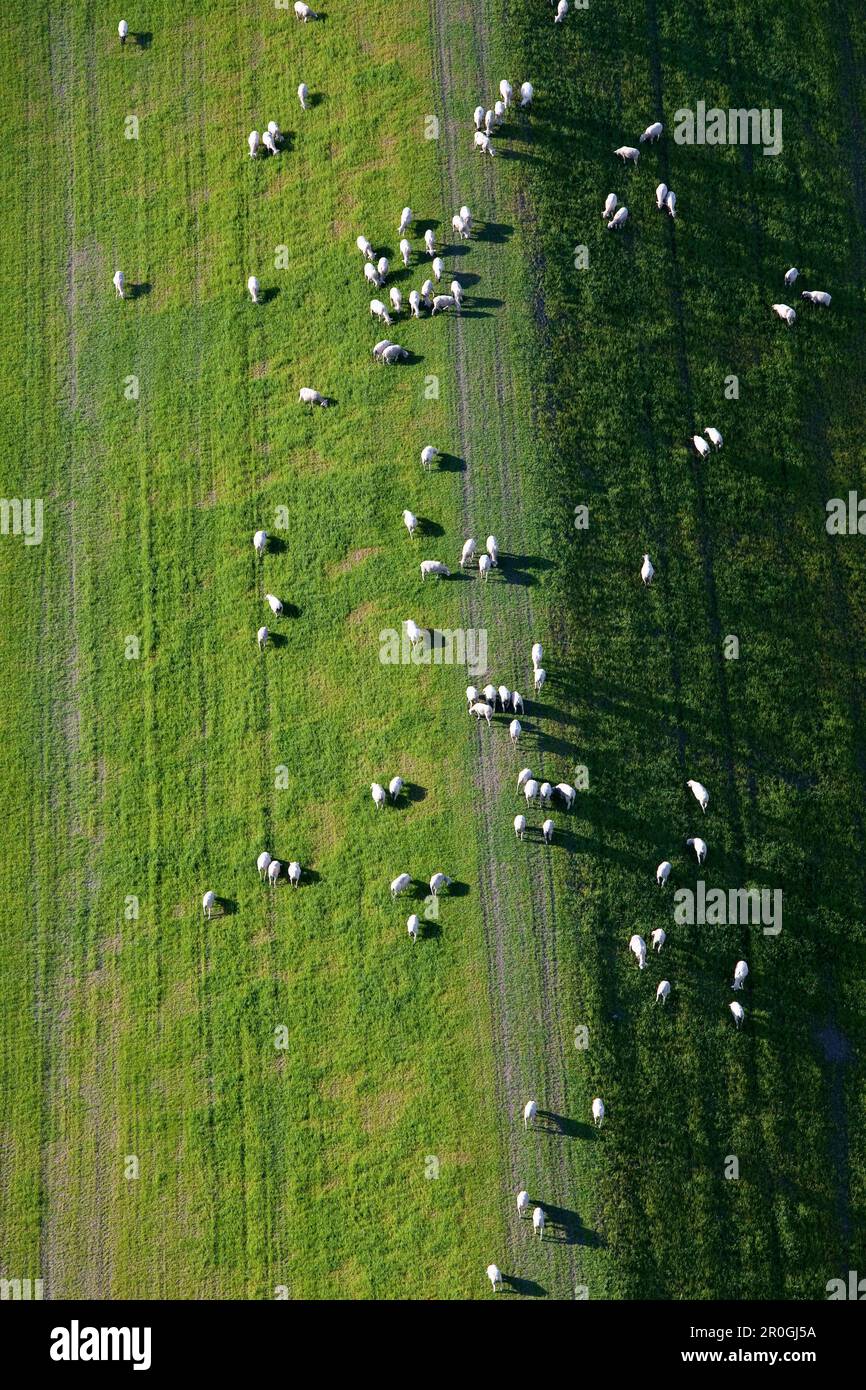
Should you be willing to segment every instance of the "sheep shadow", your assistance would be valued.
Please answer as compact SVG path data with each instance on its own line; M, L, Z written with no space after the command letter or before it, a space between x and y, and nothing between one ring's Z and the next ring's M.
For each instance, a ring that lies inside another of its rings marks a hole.
M326 93L317 92L313 94L308 94L309 108L314 109L322 104L327 100Z
M286 635L269 629L268 644L277 649L281 649L288 646L288 639Z
M509 1291L525 1297L548 1297L548 1290L535 1281L516 1276L503 1274L503 1286Z
M295 148L296 140L296 133L293 129L288 131L281 131L280 142L278 149L278 153L293 153Z
M438 459L438 466L440 471L445 471L460 472L465 471L467 466L465 459L459 456L448 453L440 453Z
M459 273L460 284L465 288L469 288L481 282L481 276L475 272L461 271Z
M148 281L133 284L128 287L128 297L130 301L135 301L150 294L152 289L152 284Z
M440 895L446 898L462 898L468 896L471 890L469 884L458 880L453 880L451 883Z
M546 1221L543 1239L545 1243L599 1247L604 1244L597 1233L584 1226L578 1213L572 1210L547 1203L543 1201L538 1201L534 1204L540 1206L544 1212Z
M217 897L215 901L215 907L219 911L215 914L221 917L226 917L235 915L238 910L238 905L236 900L231 898Z
M570 1138L587 1137L585 1131L593 1132L590 1126L554 1112L538 1108L534 1129L554 1137L566 1137Z
M422 919L418 930L419 939L439 939L442 935L442 930L441 926L437 920L430 920Z
M149 50L152 44L153 34L149 31L129 33L129 39L134 43L136 47L142 50Z
M288 548L286 542L282 538L274 537L269 535L266 548L267 552L276 555L282 554L286 553Z
M445 535L445 530L442 525L427 518L417 517L419 535L426 537L441 537Z
M279 287L269 287L260 293L260 304L265 305L271 303L280 293Z
M505 243L512 237L514 228L510 224L489 222L484 224L482 230L476 231L475 235L477 240L495 243Z
M427 795L426 788L422 787L421 785L405 781L401 795L405 795L408 801L412 803L420 802L426 799Z
M477 310L499 308L503 307L504 303L502 299L491 297L482 297L474 296L468 302L464 301L464 305L461 309L461 317L472 316L479 316L473 312Z

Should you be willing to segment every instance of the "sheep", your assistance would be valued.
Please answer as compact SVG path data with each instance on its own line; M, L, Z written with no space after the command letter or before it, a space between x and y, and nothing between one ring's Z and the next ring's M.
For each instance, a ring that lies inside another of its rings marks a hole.
M554 821L550 818L546 818L542 825L542 833L545 843L549 845L552 843L554 832Z
M125 276L123 271L117 270L114 274L112 280L117 297L124 299Z
M665 206L671 218L675 219L676 215L677 195L673 190L669 190L665 199Z
M410 262L411 250L411 244L406 238L402 238L399 244L399 248L402 259L403 260L404 268L408 268Z
M549 781L542 781L539 792L540 799L543 805L551 805L554 788Z
M269 629L265 626L261 626L257 633L257 643L260 651L264 650L267 644L269 637Z
M495 711L498 695L497 687L492 684L488 684L483 688L482 695L486 702L490 704Z
M458 311L462 308L464 297L464 291L462 286L456 278L450 284L450 292L454 298Z
M403 625L405 629L407 637L413 647L424 640L424 634L423 630L419 628L415 621L410 619L405 621Z
M492 157L496 154L488 134L481 132L476 132L474 139L475 148L481 152L486 153Z
M384 788L377 782L373 782L370 789L373 802L377 809L383 809L386 803L386 793Z
M484 123L485 109L481 104L474 109L473 118L476 131L481 131Z
M629 943L629 948L635 956L639 969L642 970L646 967L646 944L642 936L636 933L631 936Z
M467 232L471 230L472 220L473 220L471 211L468 206L462 205L459 210L459 215L462 219L467 229Z
M533 1211L533 1229L538 1232L540 1238L543 1239L545 1220L545 1215L543 1210L540 1206L536 1206Z
M284 610L284 606L281 600L273 594L267 593L265 599L275 616L281 616Z
M533 644L531 651L531 657L533 668L536 669L540 666L543 658L543 648L541 644L537 642Z
M301 81L297 89L297 95L302 109L307 111L309 95L307 84Z
M796 281L800 273L796 267L792 267L785 273L784 280L785 287L791 287Z
M390 884L390 892L393 899L405 892L412 882L410 874L404 872L398 875Z
M507 712L510 703L511 693L509 689L504 685L500 685L497 691L500 707L503 712Z
M476 549L476 542L474 538L469 538L464 542L461 553L460 562L461 569L474 557Z
M654 950L659 954L667 938L667 934L661 927L653 931L651 935L651 942Z
M264 851L257 857L257 867L260 878L264 879L272 859L271 853Z
M827 292L811 290L813 291L803 291L801 297L814 304L825 307L829 307L831 300L831 295Z
M436 560L425 560L420 563L420 568L422 580L428 575L440 577L450 577L450 570L443 562Z
M376 298L370 301L370 314L376 317L388 326L393 325L393 320L387 309L382 301Z
M437 872L430 878L430 892L434 897L438 896L440 890L449 886L453 883L453 880L442 872Z
M424 234L425 251L432 257L435 255L435 234L432 228L428 228Z
M531 769L527 768L523 768L518 775L517 786L517 792L519 793L524 787L526 783L532 779L533 775Z
M428 278L422 283L421 292L421 297L428 309L432 306L433 293L434 289L433 281Z
M392 800L392 802L396 802L403 788L404 784L403 778L398 775L392 778L389 784L388 790Z
M409 355L408 351L404 348L396 344L391 344L383 351L381 360L388 365L393 365L400 361L408 359Z
M503 1281L501 1272L495 1264L490 1264L486 1270L486 1274L491 1283L494 1293L502 1287Z
M698 781L689 778L686 783L701 806L702 811L706 812L709 799L709 794L705 786Z
M697 859L698 865L703 865L706 859L708 851L707 843L699 837L691 837L686 840L686 846L694 849Z
M534 672L534 689L537 694L541 690L546 680L546 672L544 668L538 667Z
M374 262L376 258L372 246L366 237L362 235L358 235L356 239L356 246L361 251L362 255L366 261Z
M444 270L444 262L441 257L438 256L433 259L432 268L434 279L438 284L441 280L442 274Z
M408 509L404 509L402 516L404 524L408 531L410 538L413 538L418 526L418 521L416 516Z
M260 284L258 278L254 275L250 275L248 279L247 286L252 302L255 304L260 304Z
M658 886L663 887L666 885L669 876L672 869L672 864L668 861L662 861L658 866L656 873L657 882Z
M486 581L489 575L492 565L490 558L487 554L481 554L478 561L479 572L482 578Z
M660 1001L664 1004L669 996L671 988L670 982L664 978L658 985L656 993L656 1002Z
M414 944L417 941L420 927L420 918L417 914L413 914L406 920L407 931Z
M639 159L640 153L637 148L625 145L616 149L614 153L625 162L631 162L637 165Z
M262 133L261 141L265 148L273 155L278 155L278 149L275 138L268 129Z
M742 990L744 982L749 973L749 968L747 964L744 960L740 960L736 964L734 972L734 978L732 986L732 990Z
M413 213L411 207L405 206L402 211L400 221L398 228L398 236L403 237L413 220Z
M267 873L269 885L273 888L279 879L282 867L281 862L275 859L269 865Z
M258 530L254 533L253 544L257 554L260 558L265 552L267 541L267 533L263 530Z
M663 181L656 187L656 196L657 208L661 211L665 206L665 201L669 191L667 186Z
M741 1026L745 1017L745 1013L741 1005L736 1001L732 1001L729 1006L735 1022L736 1027L739 1029Z
M411 315L417 318L422 317L420 312L422 300L418 290L412 290L409 295L409 302Z
M490 109L485 112L484 128L487 136L492 136L496 129L496 122L494 110Z
M454 296L449 294L442 294L434 297L432 308L432 314L434 317L436 313L446 311L453 308L457 308L457 302Z
M640 572L640 576L644 585L651 584L655 574L655 569L651 561L648 553L643 554L643 560Z
M399 315L402 310L402 305L403 301L402 292L397 286L392 286L389 290L389 299L394 313Z
M479 699L479 692L475 686L471 685L467 687L465 692L468 706L469 707Z
M512 743L516 744L522 731L522 727L520 723L517 719L511 721L509 728L509 735Z
M469 230L459 213L455 213L452 217L451 222L452 230L462 239L469 239Z
M518 691L512 691L512 709L515 714L524 714L524 704L522 696Z
M383 255L377 260L377 271L383 284L390 270L390 263L389 258Z
M520 91L520 107L525 109L531 107L534 95L534 89L532 83L525 81L521 84Z
M796 313L794 309L783 303L775 303L771 305L772 310L791 327L796 321Z
M606 220L613 215L617 207L618 199L616 193L609 193L606 198L604 206L601 214L602 220Z
M624 225L628 218L628 208L622 205L610 220L607 225L608 230L620 229Z
M382 355L386 348L392 345L392 340L384 339L377 342L372 349L372 355L375 360L381 361Z
M663 124L658 121L649 125L639 137L639 143L650 142L654 142L659 139L663 131Z
M524 1124L525 1130L535 1121L538 1110L538 1106L536 1100L529 1100L525 1105L523 1112Z
M692 438L692 442L697 453L703 459L707 458L710 453L710 446L708 442L699 435L695 434Z
M330 403L329 399L324 396L316 389L307 387L302 387L299 392L299 403L307 404L311 409L315 406L324 407L328 407Z
M367 261L364 266L364 276L368 283L378 288L382 288L384 284L384 280L373 263Z
M486 540L485 546L492 565L497 565L499 552L498 542L495 535L489 535Z
M714 427L705 427L704 433L717 451L723 447L723 438L720 432Z
M517 839L522 841L526 830L526 819L524 815L519 814L514 817L514 828Z
M319 17L304 0L295 0L294 11L296 17L306 23L310 20L317 20Z
M605 1108L603 1100L599 1097L595 1097L592 1103L592 1114L596 1127L601 1127L605 1116Z
M562 797L565 803L566 810L570 810L576 798L576 789L569 784L556 784L555 789Z
M205 919L210 920L216 901L216 895L211 889L204 894L202 901L203 912Z
M118 33L121 46L124 46L128 35L128 22L123 18L118 25Z
M568 0L558 0L557 9L554 18L554 23L558 24L562 23L568 14L569 8Z
M483 701L477 701L471 707L471 712L475 714L477 719L484 717L489 727L494 711L490 704Z
M528 1191L522 1189L517 1195L516 1199L518 1214L520 1218L529 1210L530 1204L530 1197Z
M534 802L539 792L539 784L536 779L530 778L525 783L523 789L525 799L528 804Z
M300 863L296 861L291 861L287 870L289 881L292 883L293 887L297 887L300 881L302 871Z
M494 118L497 127L503 123L505 117L506 109L505 103L500 100L495 102L493 110L494 110Z
M507 79L502 79L499 84L500 95L506 108L510 106L513 96L513 91L512 86Z
M256 129L250 132L248 139L248 145L250 158L255 158L257 154L260 140L259 133Z

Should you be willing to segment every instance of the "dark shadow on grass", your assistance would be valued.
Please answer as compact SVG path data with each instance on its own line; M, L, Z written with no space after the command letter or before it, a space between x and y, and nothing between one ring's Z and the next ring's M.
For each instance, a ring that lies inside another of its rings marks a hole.
M265 305L272 302L280 293L280 288L272 286L262 291L260 297L260 304Z
M513 234L513 228L510 224L490 222L483 224L482 229L475 232L475 240L497 243L503 243L508 241Z
M406 782L403 788L403 793L411 803L421 802L426 799L427 793L426 788L414 783Z
M440 453L438 460L438 466L441 471L455 471L453 472L465 471L466 467L466 461L462 457L447 453Z
M216 906L220 909L219 916L231 916L236 914L238 910L238 905L236 900L231 898L216 897Z
M149 31L129 33L130 40L134 43L136 47L142 50L147 50L152 46L153 34Z
M281 538L268 535L267 548L268 553L277 554L282 554L286 553L288 548L286 542Z
M560 1114L539 1108L534 1128L540 1132L555 1136L574 1138L579 1137L586 1137L594 1132L593 1127Z
M548 1290L535 1281L510 1275L503 1274L503 1291L509 1291L525 1297L548 1297Z
M418 517L418 531L421 536L430 537L439 537L444 536L445 531L442 525L427 518Z
M129 287L128 298L132 301L145 297L151 293L152 287L152 283L147 281L134 284Z

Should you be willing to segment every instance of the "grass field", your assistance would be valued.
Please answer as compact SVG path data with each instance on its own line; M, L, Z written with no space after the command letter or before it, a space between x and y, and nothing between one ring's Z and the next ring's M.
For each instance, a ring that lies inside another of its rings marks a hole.
M0 1277L45 1279L45 1297L478 1298L494 1258L523 1296L807 1298L855 1263L863 1216L864 773L862 538L827 536L824 505L862 482L866 23L853 4L726 8L679 0L594 4L556 28L542 0L333 3L319 25L262 3L144 4L122 52L109 6L13 4L0 17L0 75L15 124L1 148L6 312L0 321L2 496L44 498L43 544L0 536L4 852L0 857ZM447 244L452 211L472 205L479 235L446 255L468 285L468 311L387 330L415 354L405 368L378 367L356 234L396 261L400 207L415 208L413 266L393 277L406 294L429 273L418 250L425 225ZM381 664L379 635L411 616L427 627L485 629L492 678L530 693L529 645L544 641L548 682L517 750L464 715L465 669ZM673 926L672 890L698 879L683 842L697 832L709 841L708 886L782 888L784 930ZM672 113L698 102L783 109L783 153L675 145ZM550 849L513 838L515 772L526 763L554 781L590 778ZM505 76L536 85L534 113L507 122L494 161L472 154L471 111ZM420 557L456 562L463 536L496 532L506 554L500 575L421 586ZM404 926L437 868L458 884L414 948ZM261 848L305 866L302 888L261 886L254 863ZM543 1246L516 1222L512 1194L524 1184L549 1213ZM275 118L289 138L279 159L249 160L245 136ZM631 171L611 155L659 116L669 130ZM788 264L834 296L829 313L811 310L781 284ZM254 645L268 590L292 605L265 654ZM744 955L751 967L741 1034L728 1015L733 964ZM368 785L400 773L409 786L401 806L375 813ZM640 975L626 943L663 925L670 935ZM709 423L726 436L722 453L697 462L686 440ZM612 189L632 212L623 235L608 234L598 214ZM296 402L302 384L335 397L336 408L309 413ZM660 178L680 197L675 224L654 209ZM547 1117L527 1136L518 1114L534 1094ZM408 870L416 900L389 901L388 881ZM399 516L407 505L424 519L424 536L410 543ZM768 309L786 296L800 314L790 332ZM689 776L711 788L706 818L684 786ZM425 475L417 456L429 441L448 457ZM118 265L134 291L119 305L110 283ZM645 549L658 569L650 591L637 578ZM666 895L653 882L661 858L675 865ZM203 921L204 889L217 892L223 912ZM262 562L250 542L259 525L273 537ZM589 1120L597 1093L609 1111L601 1132ZM665 1010L652 1003L663 975L674 987ZM301 113L294 91L303 79L317 100ZM262 306L244 294L250 272L262 281Z

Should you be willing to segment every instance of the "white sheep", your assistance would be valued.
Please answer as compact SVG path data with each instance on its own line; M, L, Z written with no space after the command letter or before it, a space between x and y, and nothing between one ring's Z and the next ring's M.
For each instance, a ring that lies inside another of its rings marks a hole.
M471 707L471 712L475 714L477 719L484 717L489 727L494 711L491 705L483 701L476 701Z
M301 106L303 110L308 110L309 94L307 84L301 81L297 89L297 95Z
M709 793L705 786L700 782L690 778L686 783L701 806L702 811L706 813L709 799Z
M791 327L796 321L796 313L794 309L783 303L775 303L771 305L772 310Z
M516 1199L518 1214L520 1218L529 1210L530 1204L530 1197L528 1191L522 1189L517 1195Z
M275 137L271 134L270 130L265 130L262 134L261 140L264 147L273 155L278 155L278 148Z
M549 845L552 843L554 832L554 821L550 818L546 818L542 825L542 833L545 843Z
M536 669L540 666L543 658L543 648L541 644L537 642L533 644L531 651L531 657L533 668Z
M671 988L670 982L664 978L658 985L656 993L656 1002L660 1001L664 1004L669 996Z
M559 24L563 22L569 11L569 7L568 0L558 0L557 8L554 18L554 23Z
M455 213L452 217L451 223L452 229L461 239L469 239L469 230L459 213Z
M701 837L691 837L686 840L686 846L694 849L697 859L698 864L701 865L705 862L708 851L707 843Z
M428 228L424 234L424 238L425 250L431 257L435 256L435 234L432 228Z
M640 576L645 586L651 584L655 574L655 569L651 561L648 553L644 553L643 560L640 572Z
M295 16L306 23L310 20L317 20L319 17L304 0L295 0L294 9Z
M496 121L494 109L489 109L485 112L484 125L485 132L488 136L492 136L496 129Z
M495 154L494 148L488 134L483 132L477 131L474 138L474 143L476 149L493 157Z
M441 280L442 274L444 270L444 262L441 257L437 256L433 258L432 267L434 279L438 284Z
M574 803L577 793L575 788L569 784L556 784L555 791L559 792L565 803L566 810L570 810Z
M528 81L524 81L521 85L520 90L520 108L527 108L531 106L534 95L534 89L532 83Z
M618 199L616 193L609 193L606 198L601 216L604 221L612 216L616 210L618 203Z
M714 427L706 427L704 433L716 450L721 449L723 444L723 438L720 432Z
M464 296L464 291L460 281L455 278L450 284L450 292L454 298L458 310L462 307Z
M741 1005L736 1001L732 1001L729 1006L735 1022L736 1027L740 1029L745 1017L745 1013Z
M271 853L264 851L257 857L257 867L260 878L264 879L272 859Z
M650 142L654 142L659 139L663 131L663 124L658 121L649 125L639 137L639 143Z
M522 731L522 727L520 723L517 719L513 719L509 726L509 735L512 743L516 744Z
M480 131L483 127L485 114L485 109L481 104L474 109L473 118L476 131Z
M417 516L408 509L404 509L402 516L404 524L408 531L410 538L413 538L418 526Z
M370 314L389 326L393 325L393 320L382 300L375 298L370 301Z
M372 349L372 355L375 360L381 361L383 352L389 347L393 345L392 340L384 339L377 342Z
M361 252L366 261L374 262L376 258L372 247L368 239L362 235L358 235L356 239L356 246Z
M460 567L463 568L474 557L476 550L476 542L474 538L469 538L464 542L461 553L460 562Z
M302 387L299 392L299 402L306 404L312 409L315 406L326 407L330 404L329 399L324 396L316 389L307 387Z
M280 861L273 859L270 864L267 871L268 881L271 887L275 886L280 876L282 867Z
M501 685L496 689L500 707L503 712L507 711L510 703L511 693L509 689L505 685Z
M399 244L399 248L402 259L403 260L404 268L408 268L410 262L411 250L411 244L406 238L402 238Z
M252 302L257 305L260 301L260 284L258 278L254 275L250 275L248 279L247 286Z
M417 318L422 317L420 312L422 303L421 296L417 290L411 290L409 296L410 313Z
M540 1206L536 1206L533 1211L533 1229L538 1232L540 1238L543 1239L545 1223L545 1215L543 1210Z
M550 805L551 803L554 789L551 783L545 780L541 784L539 793L540 799L543 805Z
M295 888L297 887L300 881L302 871L300 863L296 861L291 861L287 872L289 880Z
M695 434L692 438L692 442L696 451L701 458L707 458L710 453L710 446L708 442L699 435Z
M656 196L657 208L661 211L665 206L665 202L669 190L667 186L663 181L656 187Z
M442 294L434 296L432 307L432 315L458 307L457 302L454 296L449 294Z
M432 305L432 301L434 289L433 281L428 278L422 283L421 292L422 299L425 303L425 307L430 308Z
M213 909L216 903L216 895L211 889L203 895L202 904L204 916L208 921L212 915Z
M411 877L408 873L402 873L390 882L390 891L393 899L405 892L412 882Z
M260 139L258 130L252 130L248 137L248 144L250 157L255 158L258 151Z
M487 554L480 554L478 562L479 573L484 580L488 578L492 565L490 558Z
M267 644L269 637L269 630L267 626L261 626L257 633L257 643L260 651L264 650Z
M497 565L499 552L498 542L495 535L489 535L486 540L485 546L493 566Z
M533 1124L537 1116L538 1106L536 1100L528 1100L523 1109L524 1127L526 1130L530 1124Z
M665 206L671 218L676 219L677 194L671 189L669 189L665 199Z
M831 295L827 292L812 290L802 292L802 297L813 304L825 307L829 307L831 300Z
M539 783L535 778L530 778L525 783L523 787L524 796L527 804L534 802L539 793Z
M473 220L471 211L467 205L462 205L459 210L459 215L462 219L468 231L471 230L472 220Z
M784 279L784 283L786 287L792 286L798 278L800 273L797 267L791 267L785 274Z
M513 98L513 91L512 86L507 79L502 79L499 84L500 95L506 108L509 107Z
M592 1103L592 1114L596 1127L601 1127L605 1116L605 1108L603 1100L599 1097L595 1097Z
M638 148L623 145L613 152L625 162L631 162L637 165L640 155Z
M547 675L545 668L537 667L534 672L534 689L537 694L540 691L545 683Z
M422 580L428 575L439 577L450 577L450 570L443 562L436 560L425 560L420 563L420 568Z
M620 229L624 225L628 218L628 208L622 205L610 220L607 225L608 230Z
M512 691L512 709L515 714L524 714L524 704L522 695L516 691Z
M413 942L417 942L420 926L420 917L416 914L412 914L407 920L407 931Z
M646 966L646 954L647 950L644 938L640 935L636 933L631 936L629 943L629 948L636 958L639 970L643 970Z
M365 262L364 269L364 276L368 283L378 288L382 288L384 281L377 269L376 265L370 262Z
M740 960L736 964L734 971L734 977L732 989L737 990L742 990L745 980L749 973L749 969L748 965L744 960Z
M670 861L662 861L657 868L656 875L658 887L664 887L666 884L673 866Z
M275 616L281 616L284 610L284 606L281 600L273 594L267 593L265 599Z
M116 296L124 300L125 276L123 271L117 270L111 279L116 292Z
M517 839L522 841L526 830L526 816L519 814L514 817L514 828Z
M486 1270L486 1274L491 1283L494 1292L503 1285L503 1279L500 1269L494 1264L489 1264Z
M656 928L651 935L651 942L654 950L659 954L667 938L667 934L663 928Z
M527 768L523 768L518 775L517 786L517 791L518 793L523 789L527 782L531 780L533 776L531 769Z
M405 206L402 211L400 221L398 228L398 236L403 237L413 220L413 212L410 206Z
M261 557L265 552L267 541L267 533L263 530L257 530L254 534L253 541L254 547L258 556Z
M128 22L123 18L118 25L118 33L121 46L124 46L128 35Z
M424 641L424 632L418 626L414 620L405 620L403 625L408 639L413 647Z
M383 255L377 260L377 271L383 283L390 271L390 262L389 258Z
M500 100L494 103L494 118L497 127L502 124L505 118L506 110L505 103Z
M386 803L386 793L384 788L378 782L373 782L370 789L373 802L377 809L383 809Z
M382 353L381 360L388 365L393 365L400 361L408 360L409 355L408 350L397 344L390 344Z
M476 702L479 698L479 693L477 689L474 685L469 685L466 689L467 706L471 708L472 704Z
M498 696L498 691L496 686L492 684L488 684L483 689L482 693L483 697L495 710Z
M389 299L393 310L396 314L400 314L402 310L403 297L400 288L396 286L392 286L389 290Z
M388 790L392 800L392 802L396 802L404 786L404 781L402 777L398 775L392 778L389 784Z
M438 896L440 890L449 886L453 883L453 880L442 872L437 872L430 878L430 892L434 897Z

